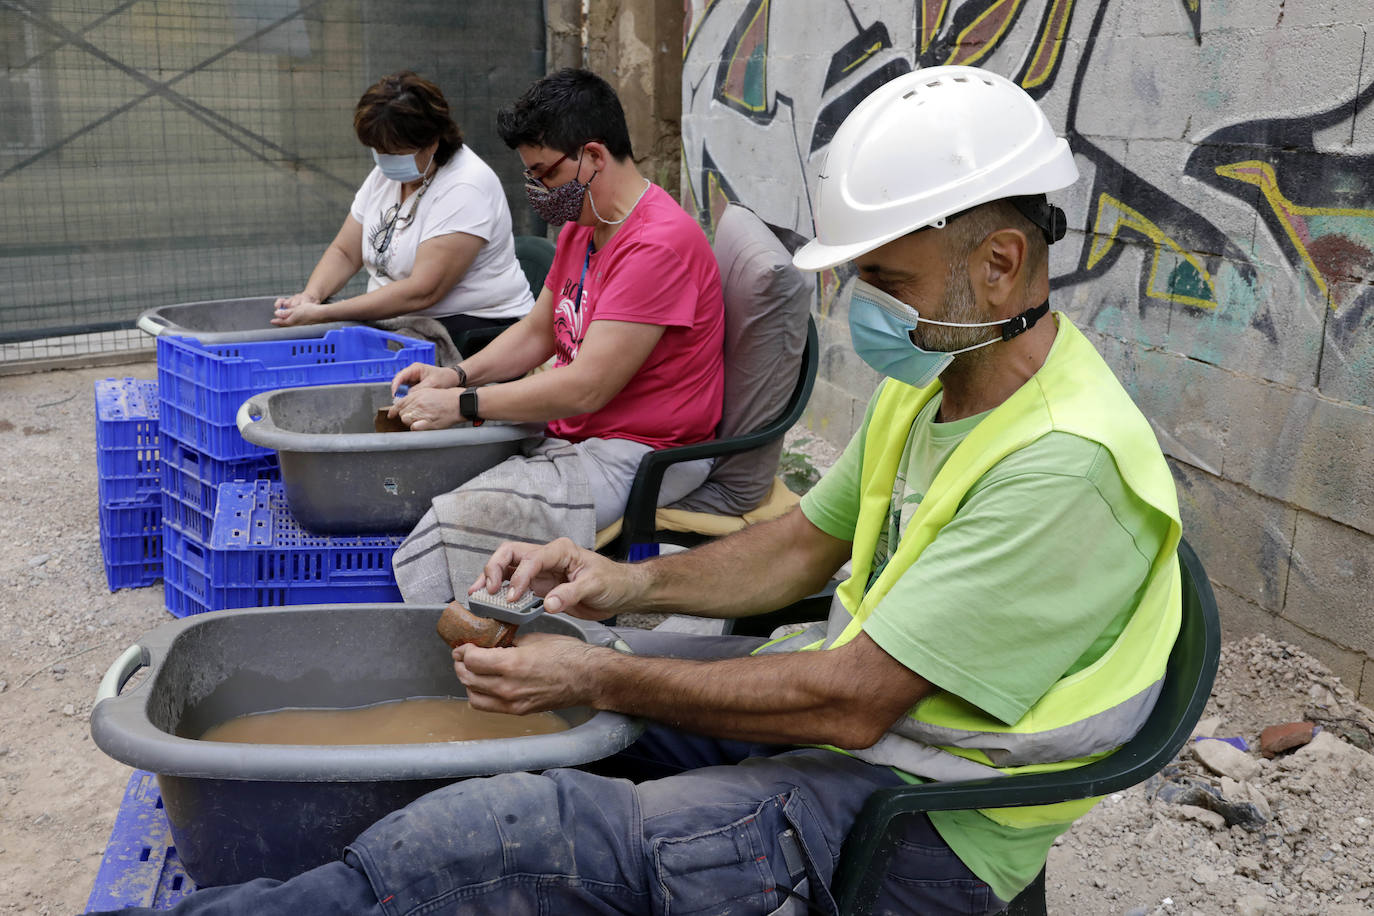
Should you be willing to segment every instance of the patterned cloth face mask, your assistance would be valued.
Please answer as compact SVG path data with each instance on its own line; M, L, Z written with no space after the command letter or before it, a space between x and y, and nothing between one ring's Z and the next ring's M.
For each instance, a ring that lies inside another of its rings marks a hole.
M569 221L574 221L580 217L587 190L596 173L585 182L580 182L575 175L571 181L552 189L547 188L540 179L536 179L526 171L525 189L530 205L542 220L552 226L560 226ZM545 174L557 167L557 162L552 168L545 170ZM580 171L581 150L577 160Z

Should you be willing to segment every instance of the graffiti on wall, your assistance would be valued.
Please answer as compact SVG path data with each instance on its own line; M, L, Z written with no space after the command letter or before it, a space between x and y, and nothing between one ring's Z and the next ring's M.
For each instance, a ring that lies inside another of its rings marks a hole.
M1325 388L1342 369L1341 399L1374 405L1374 336L1363 332L1374 320L1374 153L1370 149L1374 85L1364 67L1360 3L1349 1L1350 40L1327 30L1329 81L1291 78L1278 93L1271 84L1284 73L1283 60L1237 69L1237 59L1268 60L1282 33L1251 29L1267 50L1247 55L1227 6L1204 10L1199 0L1174 0L1170 30L1157 26L1164 2L1147 11L1118 0L884 0L786 4L770 0L687 0L683 52L683 168L690 201L709 230L727 201L747 203L791 245L813 235L811 194L830 139L849 111L875 87L915 68L954 63L984 66L1014 80L1039 100L1068 138L1084 175L1069 205L1073 257L1056 250L1053 284L1086 310L1086 320L1123 337L1159 339L1205 362L1259 361L1276 381ZM824 315L846 277L833 271L820 276L820 309ZM1293 36L1293 62L1313 53L1303 33Z

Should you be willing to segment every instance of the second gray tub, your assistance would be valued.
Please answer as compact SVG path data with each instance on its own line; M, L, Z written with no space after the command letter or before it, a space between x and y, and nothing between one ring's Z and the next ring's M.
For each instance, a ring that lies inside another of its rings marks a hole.
M522 443L543 434L543 424L489 421L478 427L463 425L449 429L377 433L373 425L376 411L393 403L388 382L315 386L280 389L256 395L244 402L237 415L237 426L246 441L278 451L285 496L295 519L306 529L323 534L405 533L412 529L437 495L451 491L483 471L520 452Z
M145 310L137 320L137 328L155 337L163 334L192 337L204 344L223 344L267 340L278 340L323 337L327 331L358 324L358 322L347 321L289 326L278 326L271 324L278 296L259 296L172 304Z

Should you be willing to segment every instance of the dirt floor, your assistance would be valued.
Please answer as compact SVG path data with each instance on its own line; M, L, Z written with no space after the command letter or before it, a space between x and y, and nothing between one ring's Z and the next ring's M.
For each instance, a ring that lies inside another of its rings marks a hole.
M1294 648L1260 638L1226 644L1216 687L1201 730L1217 738L1243 738L1246 752L1214 740L1191 745L1160 778L1104 801L1054 848L1049 863L1049 911L1084 916L1099 914L1333 914L1374 912L1374 849L1369 840L1374 813L1374 756L1369 755L1371 716L1323 666ZM0 378L0 890L0 913L67 914L83 911L130 772L92 745L87 722L99 680L110 663L142 633L167 619L160 586L108 592L99 551L92 384L105 376L153 378L152 363ZM1303 719L1320 723L1321 731L1311 744L1268 761L1258 753L1260 731L1268 726ZM824 465L835 453L801 430L790 438L790 457Z

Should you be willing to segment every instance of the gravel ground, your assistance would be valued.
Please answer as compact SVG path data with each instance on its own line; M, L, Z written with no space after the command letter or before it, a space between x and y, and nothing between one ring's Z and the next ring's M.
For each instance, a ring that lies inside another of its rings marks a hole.
M1374 718L1325 667L1295 648L1257 637L1226 644L1214 694L1201 730L1219 738L1242 737L1250 749L1228 759L1212 750L1218 740L1190 746L1160 778L1109 799L1084 818L1052 851L1049 868L1050 913L1098 914L1337 914L1374 912L1374 852L1368 839L1374 814L1374 757L1366 752ZM89 739L88 716L99 679L113 659L142 633L166 619L160 586L108 592L99 548L92 388L96 380L112 376L154 377L153 365L148 363L104 369L68 370L0 379L0 741L0 913L80 913L89 894L130 770L102 754ZM1259 732L1267 726L1302 719L1320 723L1322 731L1311 744L1268 761L1258 753ZM790 436L785 465L800 474L832 464L837 453L818 437L800 429Z
M103 755L89 738L88 716L100 677L121 651L168 616L163 607L161 586L108 592L100 551L94 439L94 381L111 376L154 377L152 363L0 378L0 636L0 850L0 913L79 913L84 907L131 770Z

